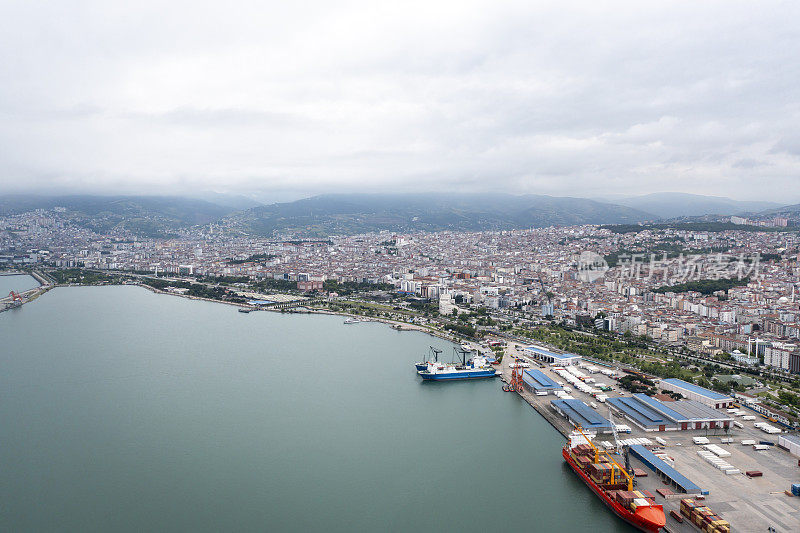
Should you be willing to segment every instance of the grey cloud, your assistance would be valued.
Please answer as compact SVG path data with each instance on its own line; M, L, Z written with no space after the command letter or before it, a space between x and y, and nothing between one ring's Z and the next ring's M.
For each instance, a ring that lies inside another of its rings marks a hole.
M293 113L263 111L256 109L233 108L219 109L178 108L167 112L159 113L138 113L126 115L135 120L142 120L152 122L164 122L180 126L205 128L226 127L244 127L261 126L270 127L307 126L313 123L311 119Z
M70 6L36 6L28 2L4 2L0 35L0 191L25 188L178 193L197 189L268 194L307 194L337 190L499 190L570 195L603 196L672 190L746 198L800 201L796 87L800 78L796 57L800 8L795 3L741 4L726 2L614 2L600 6L595 2L412 2L395 6L373 2L313 3L297 7L288 3L229 2L209 9L190 3L143 2L123 8L109 2L85 1Z

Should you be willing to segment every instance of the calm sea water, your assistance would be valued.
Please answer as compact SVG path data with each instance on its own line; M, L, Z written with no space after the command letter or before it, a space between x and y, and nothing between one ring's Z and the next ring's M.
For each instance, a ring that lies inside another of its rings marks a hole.
M0 297L4 297L8 295L10 291L20 292L20 293L39 286L40 284L32 276L25 274L20 275L4 275L0 276Z
M411 366L433 343L449 353L450 345L421 333L397 332L382 324L344 325L340 317L235 312L235 307L154 294L137 287L56 288L32 303L0 315L0 529L7 531L498 531L631 531L585 488L560 460L561 436L517 396L500 391L500 382L422 383Z

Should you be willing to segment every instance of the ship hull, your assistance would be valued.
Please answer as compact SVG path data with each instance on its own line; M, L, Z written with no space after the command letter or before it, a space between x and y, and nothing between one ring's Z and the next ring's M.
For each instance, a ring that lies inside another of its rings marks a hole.
M493 368L489 370L483 370L465 371L431 374L420 372L419 374L424 380L437 381L459 380L478 379L491 378L496 376L496 372Z
M603 502L608 507L619 517L638 529L650 533L657 533L661 530L661 526L646 521L614 500L584 472L580 468L573 460L570 456L566 448L562 449L562 455L575 473L579 475L584 482Z
M427 363L417 363L418 364L415 364L417 372L418 371L423 371L427 369Z

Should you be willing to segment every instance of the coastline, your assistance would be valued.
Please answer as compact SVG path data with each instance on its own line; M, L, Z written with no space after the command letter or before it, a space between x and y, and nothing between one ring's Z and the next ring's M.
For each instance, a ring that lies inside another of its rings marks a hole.
M309 314L322 314L365 319L364 315L352 314L340 311L333 311L324 309L310 308L300 305L305 311L289 310L282 308L257 308L253 306L240 303L175 293L161 290L140 282L127 284L127 286L139 286L156 294L179 297L192 300L223 304L239 308L278 313ZM459 339L421 325L384 318L372 317L365 317L368 322L377 322L392 326L399 326L398 331L419 331L450 342L458 343ZM103 286L103 285L58 284L48 285L45 291L55 287L70 287ZM43 289L43 285L35 290ZM125 284L118 284L118 286L124 286Z
M270 307L259 308L246 304L180 294L163 291L142 283L135 283L130 285L140 286L157 294L161 294L186 298L193 300L197 300L224 304L241 308L278 313L311 314L322 314L365 319L364 315L353 314L340 311L334 311L323 309L311 308L300 305L296 306L305 309L305 311L293 311L282 308L268 308ZM415 324L383 318L366 317L366 321L383 323L391 326L396 325L401 327L400 331L419 331L441 339L456 343L459 340L440 332L436 331L421 325Z
M402 327L397 331L419 331L441 339L453 342L459 342L451 337L445 334L417 324L412 324L405 322L382 318L365 317L361 315L345 313L340 311L335 311L316 309L308 309L308 314L321 314L336 315L346 317L351 317L363 319L368 322L377 322L389 325L396 325ZM264 309L268 311L273 311L270 309Z

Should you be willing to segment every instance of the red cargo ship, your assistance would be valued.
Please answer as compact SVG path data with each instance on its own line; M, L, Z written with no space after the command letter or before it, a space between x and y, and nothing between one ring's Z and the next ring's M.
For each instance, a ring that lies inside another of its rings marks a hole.
M633 490L633 478L610 456L604 452L600 452L582 432L579 430L570 436L562 451L564 459L598 497L619 517L641 530L650 533L657 533L666 525L666 518L662 506L655 503L651 494Z

